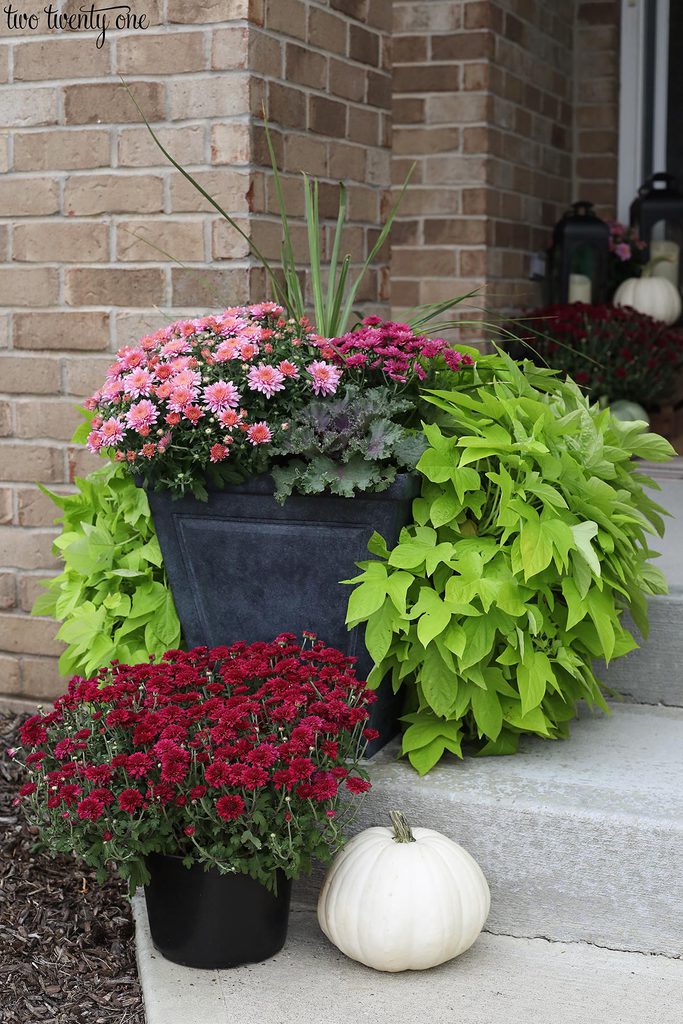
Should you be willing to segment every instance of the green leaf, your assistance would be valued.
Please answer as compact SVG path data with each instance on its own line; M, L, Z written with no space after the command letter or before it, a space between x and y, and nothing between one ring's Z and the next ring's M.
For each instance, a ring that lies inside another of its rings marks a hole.
M366 620L384 604L387 592L386 577L384 580L366 581L353 590L349 599L346 620L347 624L354 624Z
M667 461L676 455L676 451L668 441L659 435L652 433L646 433L634 437L630 443L630 447L633 454L643 459L656 462L662 462Z
M377 666L384 660L391 646L394 632L394 625L399 616L391 602L385 600L380 608L369 617L365 629L365 646L373 661Z
M546 569L552 560L553 551L552 540L547 531L545 523L537 517L523 524L520 534L520 548L525 581Z
M423 663L418 677L425 699L436 715L447 715L456 695L457 685L457 678L453 671L446 665L435 644L431 644L426 651Z
M496 692L475 688L472 693L471 704L474 717L480 732L495 741L499 736L503 722L503 715L499 697Z
M574 625L583 619L587 613L587 607L584 601L578 590L575 580L571 577L564 577L561 581L561 588L568 610L567 629L571 629Z
M598 529L597 523L592 521L588 521L570 527L574 540L575 546L586 561L594 574L599 577L601 573L600 563L596 554L591 544L591 539L597 535Z
M429 609L422 614L417 623L417 633L420 643L426 648L433 639L442 634L450 622L451 618L451 612L440 598L432 591L425 591L430 597Z
M421 457L417 465L417 469L429 480L436 483L449 481L457 465L453 449L439 450L430 447Z
M535 650L528 644L523 659L517 670L517 679L521 700L522 716L539 706L545 695L547 686L556 680L548 658L544 652Z

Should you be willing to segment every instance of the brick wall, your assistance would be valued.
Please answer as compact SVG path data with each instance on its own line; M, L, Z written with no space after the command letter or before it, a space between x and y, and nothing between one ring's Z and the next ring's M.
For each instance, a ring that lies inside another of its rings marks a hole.
M574 1L570 0L470 0L464 3L398 1L394 6L394 185L402 180L412 160L418 163L396 235L391 276L406 304L435 301L479 287L479 295L472 301L494 312L536 301L537 289L527 280L529 253L546 247L550 228L571 198Z
M323 177L322 204L326 216L332 215L332 181L351 178L349 246L361 254L373 236L389 185L390 89L388 34L391 0L144 0L153 25L147 31L110 33L102 50L95 47L95 33L72 36L11 32L0 26L0 693L46 699L58 692L56 624L28 616L41 579L54 574L59 564L51 553L55 507L36 487L39 482L60 491L98 462L67 443L79 418L73 407L98 386L116 348L179 315L197 313L262 295L264 281L241 243L156 149L117 75L123 74L167 147L272 256L278 256L280 239L260 122L262 102L267 106L290 200L299 203L301 167ZM362 298L386 296L386 255L374 270ZM300 222L294 233L302 252L303 234Z
M575 44L575 196L593 201L599 215L610 219L616 216L618 135L619 117L619 41L620 7L618 0L580 0L578 5Z

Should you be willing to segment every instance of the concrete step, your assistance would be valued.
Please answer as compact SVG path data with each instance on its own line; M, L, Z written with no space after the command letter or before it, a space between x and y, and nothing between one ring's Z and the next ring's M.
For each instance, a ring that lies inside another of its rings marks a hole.
M464 845L479 862L491 886L492 904L487 931L521 937L543 937L558 941L583 941L611 948L676 956L683 953L683 781L683 709L619 705L610 717L583 718L574 723L570 740L550 742L530 737L523 739L520 753L513 757L451 759L421 779L405 762L396 760L396 742L368 763L373 785L354 824L354 830L389 822L389 810L401 809L413 824L434 828ZM296 894L299 904L312 906L320 880L316 878L299 883Z
M646 704L660 704L683 708L683 587L672 588L668 595L652 597L649 601L649 615L650 627L648 639L644 641L633 624L629 626L641 646L637 649L611 663L609 667L600 662L596 670L599 677L618 694L632 702ZM680 544L683 550L683 537Z
M622 658L618 659L607 668L602 662L598 667L598 674L610 687L630 701L647 704L683 705L683 581L683 458L679 458L661 466L647 464L643 471L658 481L661 488L660 492L651 492L654 499L670 512L663 539L653 537L649 543L662 556L654 561L666 575L670 589L669 595L653 597L649 602L650 629L648 639L644 641L631 622L630 626L641 647Z
M138 963L148 1024L236 1024L245 1020L266 1024L358 1024L359 1020L380 1024L463 1024L640 1024L648 1020L663 1024L680 1024L683 961L611 951L584 944L565 944L484 934L462 957L432 970L391 975L376 972L344 957L324 937L312 912L293 911L286 947L270 961L225 971L201 971L180 967L164 960L151 946L143 897L135 897Z

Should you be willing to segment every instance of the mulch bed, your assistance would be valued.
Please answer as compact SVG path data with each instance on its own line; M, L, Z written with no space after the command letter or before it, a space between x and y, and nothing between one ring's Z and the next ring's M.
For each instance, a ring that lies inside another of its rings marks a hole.
M130 906L124 886L114 879L101 886L95 882L94 873L69 857L51 858L35 850L37 837L25 822L19 808L12 805L23 769L6 756L6 748L18 745L18 730L25 716L0 713L0 1020L5 1024L144 1024L144 1012L136 968L134 933Z

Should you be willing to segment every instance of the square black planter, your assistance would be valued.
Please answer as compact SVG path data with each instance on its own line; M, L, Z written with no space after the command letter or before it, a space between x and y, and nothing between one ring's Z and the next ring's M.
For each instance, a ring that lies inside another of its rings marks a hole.
M419 478L402 474L387 491L345 498L332 495L292 496L281 506L274 500L272 478L266 476L210 494L207 503L188 497L174 501L169 493L149 491L148 496L166 570L186 643L191 647L271 640L280 632L300 633L309 629L328 644L357 659L358 678L365 678L373 666L358 629L347 631L344 621L349 589L338 582L356 574L355 563L370 557L366 547L374 530L381 534L391 548L410 519L412 500L419 492ZM398 732L399 704L387 679L378 687L378 700L372 707L371 725L380 731L380 738L369 745L368 756L376 752Z

